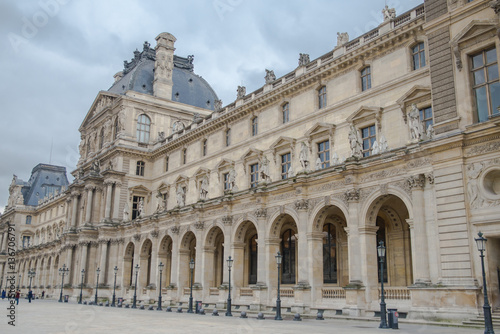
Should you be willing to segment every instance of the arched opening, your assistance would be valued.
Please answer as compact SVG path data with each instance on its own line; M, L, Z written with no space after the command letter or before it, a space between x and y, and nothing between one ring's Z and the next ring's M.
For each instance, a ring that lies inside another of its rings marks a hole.
M206 246L204 250L205 260L205 264L206 268L213 268L213 270L207 270L205 273L205 277L209 287L219 287L222 283L224 279L224 273L223 275L224 265L224 235L219 226L215 226L208 232L207 237Z
M140 287L146 287L152 284L151 277L152 255L152 243L150 239L146 239L143 244L140 254L140 260L139 267L140 265L139 279L139 283L138 283Z
M52 257L49 257L46 268L45 272L45 288L49 288L52 286L51 277L51 271Z
M280 251L282 256L281 275L281 280L282 284L296 284L297 265L298 267L297 258L297 253L298 249L297 244L297 236L298 230L295 222L291 216L287 215L283 215L281 218L280 240L281 238L280 247Z
M162 278L160 283L160 287L162 288L170 285L171 281L171 277L172 255L172 240L170 236L165 236L161 241L159 250L158 255L159 260L164 266L162 274Z
M243 221L238 226L235 232L233 248L235 262L233 263L234 267L232 273L232 278L235 287L246 287L257 283L258 275L257 276L258 260L258 238L256 226L250 221ZM243 261L236 261L236 259L243 259Z
M189 231L183 236L179 252L180 256L180 261L179 266L180 270L179 275L179 286L184 288L190 286L191 278L191 271L189 265L190 260L196 261L196 238L193 232ZM193 283L196 272L196 267L199 264L195 264L195 267L192 272L193 278Z
M134 256L134 250L135 246L131 241L127 246L125 250L124 258L123 279L123 284L128 286L132 286L134 284L133 279Z

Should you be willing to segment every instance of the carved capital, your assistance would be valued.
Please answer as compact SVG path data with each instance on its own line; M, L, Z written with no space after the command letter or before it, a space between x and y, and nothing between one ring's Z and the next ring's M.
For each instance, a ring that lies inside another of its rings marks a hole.
M409 177L407 180L408 185L410 189L423 189L425 186L425 182L426 178L424 174L419 174Z
M306 199L300 199L302 200L297 200L295 203L295 209L298 210L308 210L309 208L309 201Z
M151 237L156 238L158 238L159 234L159 233L158 229L154 229L154 230L150 232Z
M344 194L345 200L348 202L352 202L359 201L360 197L360 193L359 189L349 189L351 190L347 190Z
M92 191L96 189L95 185L87 185L83 188L87 191Z
M204 222L200 221L199 221L197 222L196 222L193 224L196 229L199 230L203 230L204 228Z
M180 231L180 228L177 226L173 226L172 228L171 226L171 230L170 228L172 234L176 234L178 235Z
M262 208L255 210L255 216L258 218L265 218L267 215L267 209L263 208Z
M140 241L141 237L142 236L138 233L136 233L133 237L134 240L136 241Z
M233 222L233 216L228 216L230 215L222 217L222 221L224 225L231 226Z
M494 10L496 14L500 14L500 0L495 0L490 2L490 7Z
M106 242L106 244L111 240L109 239L99 239L98 242L100 244L105 244Z
M433 173L428 173L427 175L426 173L427 182L430 184L434 184L434 177Z

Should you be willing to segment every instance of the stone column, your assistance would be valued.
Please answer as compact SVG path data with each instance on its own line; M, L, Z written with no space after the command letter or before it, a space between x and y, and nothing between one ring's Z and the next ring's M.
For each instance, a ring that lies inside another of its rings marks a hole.
M276 259L275 257L280 249L280 238L265 238L265 244L266 248L265 255L266 266L265 270L266 276L266 284L268 288L268 298L267 302L270 302L277 297L277 292L278 272Z
M71 225L71 229L74 230L76 229L77 222L78 208L78 198L79 194L76 192L72 192L71 197L72 195L72 206Z
M174 66L173 62L174 52L175 50L174 45L176 38L172 35L168 33L161 33L156 37L157 45L155 49L156 53L155 68L154 73L153 90L154 96L170 100L172 99L172 89L173 85L172 76Z
M150 283L151 284L155 284L159 278L159 273L157 276L159 262L158 261L158 235L157 233L153 235L152 242L151 262Z
M244 255L245 251L245 243L233 243L231 247L233 253L232 257L234 261L232 271L231 283L235 288L239 288L244 286L244 275L245 271L244 269L245 263L245 259ZM238 268L243 268L243 270L236 269ZM226 265L227 267L227 261L225 261Z
M297 259L298 263L298 280L297 285L308 288L310 287L308 279L308 271L309 273L307 262L309 261L301 261L301 259L305 259L309 258L308 253L306 231L308 224L308 214L309 202L306 200L299 200L295 202L295 207L298 213L299 218L299 222L297 222L298 234L298 238L297 242L298 252L297 250L298 255Z
M87 200L86 205L85 224L91 224L92 220L92 216L93 196L93 192L96 186L88 185L84 187L87 192Z
M110 221L111 219L111 214L112 198L113 182L111 181L105 181L104 183L106 187L106 191L105 210L105 217L104 217L106 221Z
M72 200L72 199L71 195L66 198L66 223L65 230L67 231L70 229L72 221L71 209L70 204ZM63 232L64 231L60 231L61 235Z
M311 256L309 261L307 261L308 273L309 280L313 294L312 297L314 301L316 297L317 298L322 298L320 289L323 285L323 274L322 270L323 266L323 234L320 232L307 233L307 240L309 252Z
M378 301L378 261L377 248L376 233L379 227L375 226L362 226L358 228L359 234L359 245L356 247L360 250L361 256L361 271L363 284L366 288L365 293L365 299L368 306L371 301Z
M7 246L8 242L7 244L8 236L8 231L4 232L3 234L1 247L1 251L2 253L7 252L7 248L8 248ZM22 240L21 241L22 243Z
M199 285L201 286L203 270L204 270L202 261L203 239L202 241L203 235L204 223L202 222L197 222L199 223L195 223L196 233L196 248L195 263L195 267L194 284Z
M69 271L65 280L66 283L68 284L72 284L73 281L72 280L74 268L72 261L74 248L75 247L67 245L69 246L66 247L66 260L64 264L66 264L66 266L69 270ZM61 266L62 269L62 264Z
M120 196L121 188L122 184L119 182L115 182L114 196L113 209L113 218L114 220L118 220L119 218L119 212Z
M203 249L203 267L208 269L209 268L214 268L214 259L215 247L211 246L205 246ZM209 288L214 286L214 271L213 269L211 270L204 270L203 272L201 284L208 290ZM223 250L225 251L226 246ZM225 281L226 283L227 285L227 281Z
M88 282L88 278L87 280L88 274L88 269L86 265L87 263L87 256L88 246L88 242L80 242L81 251L80 260L80 269L79 274L81 274L81 270L84 269L85 271L85 273L84 282Z
M353 189L346 191L345 196L348 203L348 207L347 228L345 228L348 235L348 250L349 272L349 284L355 286L359 286L363 283L361 271L361 256L359 232L358 228L359 226L359 190L355 189Z
M179 277L179 261L180 257L179 248L179 228L177 227L172 227L171 230L172 244L171 267L170 281L170 285L174 286L178 286L180 281L178 275Z
M108 240L99 240L100 247L101 249L99 265L101 272L100 282L103 284L107 284L107 260L108 244Z
M258 220L257 233L257 257L258 255L257 264L257 285L263 286L267 286L268 276L267 269L267 262L268 258L266 253L268 249L265 242L266 238L266 231L267 213L267 209L258 209L254 212Z
M407 221L410 227L410 231L412 248L413 272L414 281L415 285L426 285L430 283L430 278L427 230L425 215L426 210L424 196L425 177L424 173L408 178L408 183L411 189L413 202L413 222L409 218Z

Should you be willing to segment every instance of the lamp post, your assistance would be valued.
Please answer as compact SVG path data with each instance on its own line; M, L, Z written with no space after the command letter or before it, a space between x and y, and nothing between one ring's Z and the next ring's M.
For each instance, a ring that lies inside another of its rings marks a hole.
M63 302L62 296L63 296L64 277L69 271L69 269L68 267L67 269L65 264L63 264L63 267L59 269L59 275L62 276L61 286L59 302Z
M135 281L134 290L133 303L132 308L136 308L136 304L137 296L136 298L137 284L137 279L138 273L140 268L138 264L137 263L134 269L135 271Z
M162 309L162 271L164 267L163 263L161 261L159 265L158 264L159 270L159 275L160 273L159 282L159 290L158 305L157 310L161 311Z
M377 249L380 264L381 296L380 309L381 321L379 327L384 329L389 328L387 323L386 316L386 306L384 292L384 287L383 282L384 284L384 261L385 257L386 249L384 245L384 242L381 240Z
M190 289L190 293L188 309L187 313L193 313L193 299L192 295L193 283L193 272L195 265L194 259L191 259L191 260L189 263L190 270L191 274Z
M231 269L233 261L233 260L230 255L227 261L227 262L229 273L229 279L228 277L229 283L229 289L227 303L227 310L225 315L228 316L232 316L231 309Z
M81 272L81 285L80 298L78 304L82 304L83 296L83 282L85 273L85 269L82 269Z
M95 305L99 304L98 303L98 290L99 280L100 268L98 267L96 271L97 275L96 285L95 298Z
M28 272L29 282L28 299L31 304L32 295L31 288L32 280L35 276L35 271L34 269L30 269Z
M114 284L113 291L112 302L111 307L115 307L115 296L116 284L116 280L118 269L118 268L116 265L113 270L114 270Z
M281 253L278 251L277 255L275 256L277 264L278 270L278 287L277 291L276 308L276 313L275 320L283 320L281 316L281 309L280 290L280 273L281 269L282 257Z
M489 304L487 292L486 279L485 269L484 262L484 252L486 249L486 243L487 239L483 237L483 233L479 232L478 234L478 238L475 239L478 249L480 253L482 270L484 301L483 309L485 325L485 329L484 334L494 334L493 325L492 326L491 308Z

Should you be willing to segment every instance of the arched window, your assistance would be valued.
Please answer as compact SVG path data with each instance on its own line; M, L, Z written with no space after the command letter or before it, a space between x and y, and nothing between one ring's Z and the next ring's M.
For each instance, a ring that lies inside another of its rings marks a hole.
M371 88L371 67L369 66L367 67L365 67L361 72L361 83L362 91L365 91Z
M290 107L289 103L285 103L282 107L282 120L283 124L288 123L289 121L289 117Z
M318 91L318 105L319 109L325 108L327 104L326 97L326 86L322 86Z
M425 49L425 44L422 42L413 46L411 51L412 53L412 62L413 70L417 70L418 69L426 66Z
M143 143L148 143L149 141L150 129L151 121L150 119L147 115L143 114L139 116L137 123L137 138L138 142Z
M333 224L328 223L323 225L323 279L324 283L338 283L337 272L337 256L336 237L335 228Z
M289 229L282 234L281 250L282 248L282 284L295 284L295 268L296 256L295 252L296 246L296 239L293 230Z

